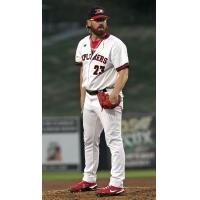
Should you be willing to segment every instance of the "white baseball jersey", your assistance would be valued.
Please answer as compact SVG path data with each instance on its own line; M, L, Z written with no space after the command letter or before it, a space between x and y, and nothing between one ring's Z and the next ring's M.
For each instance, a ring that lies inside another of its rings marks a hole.
M87 36L80 41L77 48L76 53L75 60L76 64L81 64L83 67L83 82L82 87L84 87L88 90L94 91L97 90L101 90L105 88L113 88L114 85L117 79L118 73L116 72L128 67L128 63L129 63L126 45L119 39L113 35L107 34L100 44L96 49L96 50L92 55L91 45L91 41L90 36Z
M113 109L102 109L98 99L97 95L90 95L87 91L85 98L83 109L83 118L85 153L85 164L83 180L89 182L96 182L96 174L99 162L99 145L101 132L104 128L106 143L110 149L112 166L111 172L110 185L117 187L123 187L123 181L125 177L125 156L121 134L121 123L123 104L123 98L119 106L118 106ZM82 86L91 91L102 90L106 88L111 88L107 90L108 94L112 91L118 77L118 71L128 67L128 60L127 49L124 43L116 37L112 35L106 34L106 36L96 48L94 52L91 46L91 40L90 36L83 38L79 43L76 52L75 63L83 65L83 81ZM119 94L123 97L122 92Z

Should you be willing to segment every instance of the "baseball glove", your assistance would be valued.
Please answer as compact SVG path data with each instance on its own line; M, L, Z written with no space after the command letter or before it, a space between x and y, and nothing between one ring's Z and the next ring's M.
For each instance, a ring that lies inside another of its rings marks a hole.
M103 107L101 108L108 109L112 109L116 107L120 104L121 100L121 96L119 94L118 98L118 102L116 104L112 104L109 99L109 95L102 91L100 91L97 95L101 106Z

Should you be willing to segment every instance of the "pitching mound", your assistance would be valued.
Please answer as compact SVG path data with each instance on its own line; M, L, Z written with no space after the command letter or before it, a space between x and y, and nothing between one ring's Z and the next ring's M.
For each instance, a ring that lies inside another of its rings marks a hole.
M118 196L106 197L96 197L95 192L87 192L71 193L67 191L69 190L55 190L43 192L42 200L98 200L108 200L112 199L127 200L155 200L156 198L156 188L154 187L128 187L127 189L126 187L126 192L122 195Z

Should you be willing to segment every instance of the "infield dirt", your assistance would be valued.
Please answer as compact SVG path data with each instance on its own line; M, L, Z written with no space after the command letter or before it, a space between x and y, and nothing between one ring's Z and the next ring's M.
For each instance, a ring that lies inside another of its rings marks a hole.
M106 197L96 197L95 192L88 192L70 193L68 190L69 186L74 183L72 183L61 181L47 182L43 182L43 191L42 200L108 200L112 199L117 200L155 200L156 198L156 179L154 178L147 178L145 179L126 179L125 184L126 188L125 186L126 192L122 195L118 196ZM97 182L99 186L104 186L107 184L107 180L101 180Z

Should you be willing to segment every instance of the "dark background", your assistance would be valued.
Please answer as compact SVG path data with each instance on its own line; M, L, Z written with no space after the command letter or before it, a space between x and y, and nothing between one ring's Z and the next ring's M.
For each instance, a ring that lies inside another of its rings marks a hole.
M135 113L146 113L150 114L155 113L156 79L156 57L155 28L156 0L123 0L125 1L117 0L106 1L104 0L99 1L85 0L76 1L68 0L43 0L43 13L42 17L43 25L43 77L43 116L75 116L80 115L79 96L79 68L74 63L74 58L77 45L80 40L89 33L85 28L85 23L88 11L93 5L100 5L104 7L110 17L108 21L109 27L109 31L114 35L120 38L126 45L128 50L130 65L129 79L124 89L125 98L124 109L124 114Z

